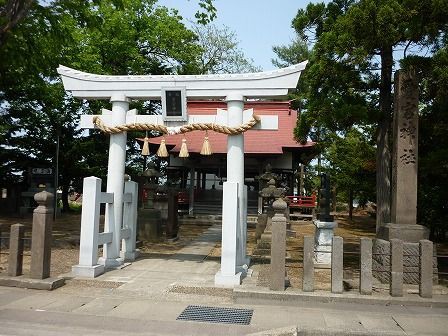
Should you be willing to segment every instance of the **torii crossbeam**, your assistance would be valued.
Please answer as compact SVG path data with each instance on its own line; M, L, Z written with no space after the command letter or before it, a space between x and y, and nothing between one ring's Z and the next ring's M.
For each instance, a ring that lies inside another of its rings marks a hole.
M60 66L58 70L66 90L72 93L74 97L86 99L109 99L112 104L112 111L104 110L100 117L103 123L109 126L137 123L165 124L178 126L187 123L204 123L211 122L229 126L239 126L252 117L252 110L244 111L244 101L248 98L264 98L284 96L288 93L288 89L296 88L301 72L305 69L307 62L302 63L274 71L246 74L203 75L125 76L108 76L91 74ZM221 268L215 277L215 284L232 287L240 284L242 276L249 264L246 252L247 228L247 188L244 184L244 134L228 135L227 171L228 175L223 187L222 244ZM177 88L181 89L185 92L186 98L223 99L227 102L227 111L219 110L215 116L194 115L194 111L182 122L165 121L162 116L139 116L135 110L128 111L131 99L150 100L161 100L163 90L172 90ZM107 192L114 194L114 203L107 206L105 227L111 232L120 232L123 225L123 179L125 167L126 147L126 132L110 135ZM105 246L102 262L106 267L118 266L123 262L119 254L121 242L119 234L115 234L112 243ZM262 116L260 121L253 129L277 129L278 124L277 116ZM81 117L80 127L85 128L94 128L93 116L86 115Z

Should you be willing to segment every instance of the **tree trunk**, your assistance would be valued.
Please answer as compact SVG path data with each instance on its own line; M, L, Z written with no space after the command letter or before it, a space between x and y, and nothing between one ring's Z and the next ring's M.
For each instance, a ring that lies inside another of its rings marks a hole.
M350 188L349 191L349 219L352 220L353 218L353 198L354 196L353 189Z
M336 186L333 186L332 191L332 204L333 212L336 212L337 210L337 190Z
M391 185L391 157L389 141L389 132L391 120L392 102L392 92L391 94L393 60L392 47L390 46L385 48L381 52L381 78L379 102L380 108L380 114L377 135L376 172L376 202L377 206L376 223L376 229L378 233L379 227L390 221Z
M62 200L62 212L69 212L70 210L68 199L69 193L69 187L68 185L64 183L62 186L62 196L61 194Z

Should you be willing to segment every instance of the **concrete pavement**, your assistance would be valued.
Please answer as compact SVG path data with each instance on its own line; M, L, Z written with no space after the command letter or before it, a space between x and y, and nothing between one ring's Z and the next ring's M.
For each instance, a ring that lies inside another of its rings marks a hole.
M94 280L73 279L68 281L67 285L52 292L0 287L0 335L199 335L246 335L250 334L267 335L448 335L448 305L441 305L437 308L413 305L411 301L401 303L386 301L365 304L361 301L314 300L307 297L291 300L286 297L261 298L254 295L246 295L244 300L238 299L232 290L213 287L214 275L219 268L219 259L207 257L220 237L220 226L212 226L202 237L170 258L149 258L139 260L121 269L108 272ZM176 321L177 316L191 304L217 307L254 309L250 325L241 325L183 321ZM248 279L238 291L250 290L252 280Z

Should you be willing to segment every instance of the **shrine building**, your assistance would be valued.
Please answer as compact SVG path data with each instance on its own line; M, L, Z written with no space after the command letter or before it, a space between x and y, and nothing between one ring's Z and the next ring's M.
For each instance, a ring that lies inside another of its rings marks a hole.
M215 132L196 131L186 134L167 135L148 139L151 154L156 153L164 138L169 155L166 159L168 163L166 171L169 185L180 191L179 204L184 211L193 214L220 214L222 205L222 192L223 184L226 180L227 135ZM290 101L248 101L244 103L246 109L253 109L254 114L260 116L278 115L278 130L266 130L248 131L244 133L244 152L245 156L244 169L245 183L248 187L248 214L255 214L260 210L258 197L259 185L258 176L262 175L269 164L272 168L272 172L280 177L281 187L286 187L288 195L298 194L298 181L301 164L307 164L315 154L314 143L310 141L304 144L298 143L293 137L293 132L299 112L291 108ZM223 101L188 101L187 106L188 114L199 115L210 115L220 109L225 109L227 104ZM211 149L211 155L200 154L207 136ZM184 158L179 157L183 140L185 140L188 150L188 157Z

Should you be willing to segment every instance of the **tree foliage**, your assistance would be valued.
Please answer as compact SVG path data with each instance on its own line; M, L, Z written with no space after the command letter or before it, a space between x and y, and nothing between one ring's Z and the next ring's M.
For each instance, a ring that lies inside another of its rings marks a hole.
M309 135L322 141L322 134L330 134L337 131L346 132L354 126L372 125L376 126L376 154L378 225L390 221L390 165L389 134L392 112L392 73L395 67L395 59L402 55L412 60L410 56L427 52L434 53L443 46L447 27L448 6L446 1L430 0L423 1L403 0L337 0L327 3L310 4L304 9L300 9L292 23L299 37L314 44L310 65L307 70L307 88L302 92L304 109L297 129L297 136L303 140ZM417 62L414 67L421 66Z
M27 12L13 29L9 29L3 42L0 46L2 55L0 66L0 157L2 164L0 170L1 183L21 180L21 173L34 166L54 167L57 137L60 141L59 162L60 175L59 179L65 201L70 186L80 185L81 177L92 175L102 177L106 175L108 137L95 131L86 137L77 126L80 114L98 113L101 107L109 107L107 102L84 102L67 95L55 70L61 64L84 71L105 74L147 74L198 73L198 60L201 54L196 35L186 28L176 10L158 6L155 0L104 0L76 1L61 0L44 2L34 1ZM138 107L140 113L154 113L154 104L134 102L132 107ZM130 158L136 152L135 140L130 136L128 141ZM211 5L212 1L200 1Z
M445 47L441 48L431 57L423 58L419 56L418 61L421 66L419 70L420 82L420 96L421 108L419 124L419 132L418 207L419 222L429 227L431 231L431 238L439 240L444 239L448 230L448 112L448 48L445 41ZM417 60L410 62L403 62L402 67L407 67L408 63L415 64Z
M325 156L328 161L328 167L333 183L339 195L343 196L345 202L349 204L349 214L351 219L353 200L357 199L360 205L364 205L371 200L375 190L375 151L369 134L356 128L352 128L343 136L336 133L331 134L332 140L325 152Z
M0 47L1 47L9 31L13 29L23 17L25 17L27 13L33 2L33 0L2 0L0 3Z
M257 72L262 70L253 65L253 60L246 57L243 52L238 46L237 34L225 26L219 27L214 24L207 25L194 25L193 30L198 37L198 43L202 49L202 53L199 62L199 72L202 74L237 73Z

